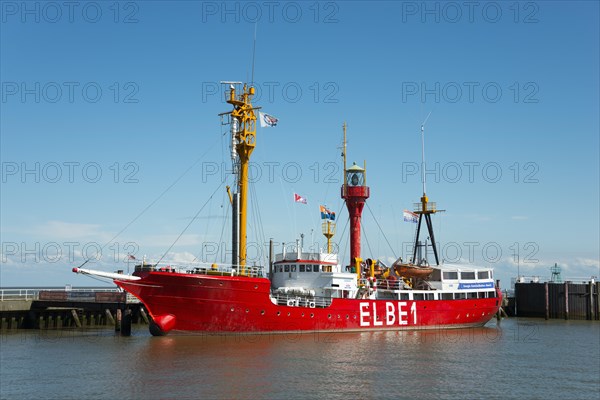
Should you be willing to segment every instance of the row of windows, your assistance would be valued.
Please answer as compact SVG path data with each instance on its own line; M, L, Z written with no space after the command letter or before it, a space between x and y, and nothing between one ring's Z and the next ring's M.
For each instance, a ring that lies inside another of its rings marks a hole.
M312 265L300 264L299 266L295 265L281 265L275 267L275 272L296 272L298 267L299 272L332 272L332 265Z
M458 280L458 271L443 271L443 280ZM470 271L468 272L461 272L461 279L466 280L475 280L476 278L475 271ZM490 279L490 271L477 271L477 279Z

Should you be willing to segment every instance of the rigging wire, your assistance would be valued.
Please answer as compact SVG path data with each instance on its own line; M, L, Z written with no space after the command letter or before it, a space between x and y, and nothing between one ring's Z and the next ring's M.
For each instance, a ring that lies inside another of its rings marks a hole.
M368 239L366 232L364 228L364 225L361 225L362 232L365 239L365 241L367 244L367 246L371 255L370 259L371 258L375 258L375 257L369 242Z
M170 246L161 257L156 264L157 266L162 260L168 253L191 225L198 217L200 213L210 201L220 188L223 186L224 182L221 182L219 186L217 188L206 201L191 220L190 221L184 229Z
M261 242L260 249L261 247L260 255L262 264L266 266L266 259L262 250L262 246L263 246L267 243L266 238L264 231L264 226L262 222L262 217L260 209L260 204L258 199L257 191L254 182L250 182L250 189L252 200L253 207L255 216L255 222L256 226L255 228L258 238Z
M168 192L172 188L191 170L201 161L202 161L207 154L209 154L216 143L215 140L202 155L178 177L168 186L153 200L139 213L115 235L106 243L100 248L101 251L110 244L114 243L114 240L118 237L134 223ZM82 266L90 260L89 257Z
M379 223L375 217L368 203L366 201L365 203L369 211L379 229L383 236L386 242L390 248L392 252L393 256L397 258L396 254L393 248L388 240Z
M225 206L225 215L224 215L222 227L220 236L218 244L218 249L220 246L222 242L223 244L223 237L225 229L229 222L229 212L231 208L231 207L227 206L226 208ZM214 262L216 263L218 259L218 253L216 253L215 256ZM227 198L226 197L223 202L227 202ZM224 195L228 196L227 194Z

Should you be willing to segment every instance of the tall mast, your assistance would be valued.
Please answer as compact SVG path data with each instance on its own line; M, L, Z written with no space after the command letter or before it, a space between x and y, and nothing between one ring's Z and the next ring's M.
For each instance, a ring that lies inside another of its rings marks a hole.
M344 180L344 185L348 184L347 183L345 170L346 172L346 165L347 155L346 149L347 145L346 134L347 125L345 121L343 124L343 154L342 152L343 160Z
M231 84L227 103L231 104L234 108L230 113L231 117L232 131L232 142L239 159L239 165L237 185L237 192L239 195L239 252L237 256L238 260L232 260L233 265L239 265L240 271L240 275L246 275L247 242L247 214L248 192L248 169L250 158L256 144L256 116L254 112L257 108L252 108L251 99L255 92L254 86L248 88L245 83L241 93L236 97L235 85Z
M421 260L416 260L419 243L419 238L422 220L425 219L434 254L436 265L439 265L439 259L437 251L437 245L435 240L431 217L430 215L442 210L436 210L436 202L429 202L426 193L426 175L425 171L426 167L425 161L424 140L424 127L431 114L431 111L421 126L422 150L422 165L421 163L423 193L420 203L415 203L415 207L414 212L419 215L417 229L413 251L413 264L419 264ZM427 248L425 246L425 256L427 252Z

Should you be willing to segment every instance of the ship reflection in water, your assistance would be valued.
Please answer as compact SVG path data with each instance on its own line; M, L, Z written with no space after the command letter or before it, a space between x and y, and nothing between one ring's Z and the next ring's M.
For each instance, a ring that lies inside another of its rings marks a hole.
M132 338L119 337L109 330L27 332L7 333L0 338L2 351L0 398L45 398L142 399L255 398L273 399L336 398L454 399L461 398L560 398L597 399L600 388L600 344L600 324L587 321L549 321L507 319L498 328L494 321L481 328L453 330L257 335L238 336L182 335L151 337L144 326L135 327Z

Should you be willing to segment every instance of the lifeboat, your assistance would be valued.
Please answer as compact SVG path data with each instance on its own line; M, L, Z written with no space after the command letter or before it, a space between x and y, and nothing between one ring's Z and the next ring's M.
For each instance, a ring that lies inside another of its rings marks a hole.
M427 265L423 266L405 263L395 263L393 266L394 270L398 276L409 278L416 278L425 279L429 277L433 272L433 268Z

